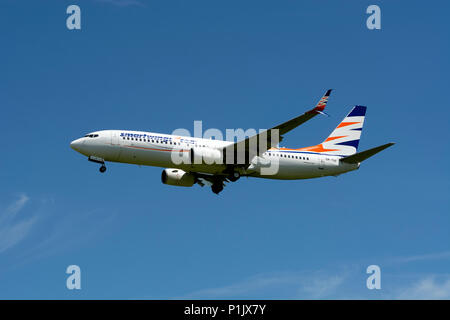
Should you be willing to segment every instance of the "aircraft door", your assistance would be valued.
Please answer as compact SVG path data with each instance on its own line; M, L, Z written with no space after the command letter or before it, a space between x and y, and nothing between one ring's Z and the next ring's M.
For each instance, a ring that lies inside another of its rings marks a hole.
M119 144L119 138L117 132L113 131L111 135L111 145L116 146L120 145Z
M318 164L319 162L318 168L321 170L323 170L325 165L325 157L321 155L318 155Z
M114 159L114 161L118 161L120 159L121 151L121 145L118 133L116 131L112 131L111 134L111 140L112 152L112 156Z

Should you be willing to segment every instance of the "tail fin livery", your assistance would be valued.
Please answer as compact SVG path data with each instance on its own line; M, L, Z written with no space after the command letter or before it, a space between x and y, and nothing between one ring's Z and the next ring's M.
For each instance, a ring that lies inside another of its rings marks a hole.
M366 106L355 106L339 125L336 128L325 141L318 145L299 149L298 150L329 154L334 155L349 156L355 154L357 150L365 117L366 110Z
M348 156L356 153L358 147L367 108L364 106L355 106L351 111L322 144L327 153Z

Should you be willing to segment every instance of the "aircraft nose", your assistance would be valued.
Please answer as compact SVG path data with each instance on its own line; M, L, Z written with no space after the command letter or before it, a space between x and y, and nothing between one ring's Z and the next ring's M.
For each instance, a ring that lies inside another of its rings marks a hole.
M76 151L80 151L80 149L83 144L83 139L80 138L75 140L70 143L70 147Z

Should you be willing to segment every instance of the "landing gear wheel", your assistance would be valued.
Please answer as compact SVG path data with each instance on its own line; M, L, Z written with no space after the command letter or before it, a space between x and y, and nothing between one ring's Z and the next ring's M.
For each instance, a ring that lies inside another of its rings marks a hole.
M232 182L233 182L237 181L240 177L240 173L236 171L229 175L228 179Z
M220 184L214 184L211 186L211 190L216 194L218 194L223 190L223 186L221 182Z
M99 170L102 174L103 173L106 171L106 166L102 165Z

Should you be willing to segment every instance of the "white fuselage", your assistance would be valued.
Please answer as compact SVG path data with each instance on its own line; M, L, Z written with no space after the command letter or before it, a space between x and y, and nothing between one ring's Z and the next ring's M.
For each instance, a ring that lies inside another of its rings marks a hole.
M184 153L189 154L191 149L199 150L203 149L214 150L221 150L234 142L162 134L149 132L122 130L103 130L85 136L72 142L71 147L85 156L100 158L106 161L170 168L177 168L189 172L194 172L210 174L221 174L226 166L218 163L206 164L174 163L173 158L174 153L180 154ZM249 176L271 179L304 179L328 176L334 176L357 169L360 164L349 164L339 161L343 156L331 155L314 152L308 152L273 148L265 152L261 157L253 159L251 165L240 173ZM276 170L271 170L269 174L265 174L261 168L266 168L276 164Z

